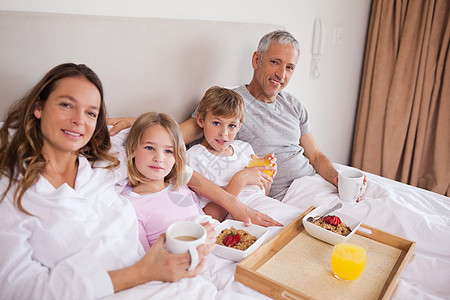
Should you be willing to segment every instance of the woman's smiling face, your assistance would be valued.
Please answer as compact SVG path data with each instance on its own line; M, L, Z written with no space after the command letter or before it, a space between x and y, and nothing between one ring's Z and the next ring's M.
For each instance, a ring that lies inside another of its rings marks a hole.
M89 142L95 130L101 103L101 96L99 91L95 85L83 77L66 77L57 82L54 89L45 102L38 102L34 112L35 117L40 119L41 130L43 137L43 152L44 156L49 153L59 154L68 153L76 153Z

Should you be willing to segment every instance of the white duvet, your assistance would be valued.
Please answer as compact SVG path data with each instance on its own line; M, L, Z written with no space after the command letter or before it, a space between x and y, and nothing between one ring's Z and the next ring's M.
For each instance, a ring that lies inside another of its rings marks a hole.
M364 199L358 203L344 203L342 211L362 219L365 224L416 242L414 254L401 276L392 299L450 299L450 198L367 173L368 179L367 191ZM195 278L181 280L175 283L165 283L155 282L142 285L116 294L107 298L116 299L246 299L264 299L268 297L234 280L234 275L237 263L209 254L204 270ZM296 179L282 201L254 200L250 206L270 215L286 225L311 206L331 206L339 200L336 188L322 179L319 175ZM281 228L271 228L270 235L276 234ZM348 167L336 164L335 166L338 171Z

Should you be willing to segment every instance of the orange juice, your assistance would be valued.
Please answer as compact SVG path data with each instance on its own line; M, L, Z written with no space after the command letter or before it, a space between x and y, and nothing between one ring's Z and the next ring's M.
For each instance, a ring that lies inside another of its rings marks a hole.
M268 159L253 159L249 162L248 167L263 166L269 166L271 165L271 161ZM274 172L271 170L264 170L262 171L272 177Z
M359 278L364 271L367 259L367 254L366 249L360 246L352 244L337 244L334 248L332 254L331 260L331 264L332 270L336 277L345 280L355 280Z

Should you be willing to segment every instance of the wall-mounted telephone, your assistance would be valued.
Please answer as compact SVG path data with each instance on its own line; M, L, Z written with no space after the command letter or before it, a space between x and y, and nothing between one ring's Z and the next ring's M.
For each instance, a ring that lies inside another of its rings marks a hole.
M316 79L320 77L320 74L318 66L320 59L321 55L323 54L324 46L324 28L322 20L320 18L316 18L314 22L313 40L312 45L312 55L311 70L310 75L312 79Z
M312 53L315 54L323 54L324 42L324 32L323 23L321 19L320 18L316 18L314 22L314 27L313 42Z

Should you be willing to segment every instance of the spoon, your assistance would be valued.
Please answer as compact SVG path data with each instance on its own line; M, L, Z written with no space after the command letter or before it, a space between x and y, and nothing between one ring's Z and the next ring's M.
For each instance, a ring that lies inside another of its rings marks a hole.
M312 216L307 219L307 221L314 223L317 220L323 216L325 216L336 210L341 208L343 203L339 202L338 203L334 205L334 206L323 213L322 216L320 216L313 218Z

